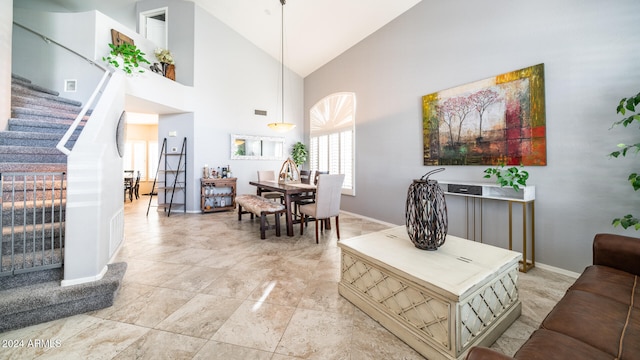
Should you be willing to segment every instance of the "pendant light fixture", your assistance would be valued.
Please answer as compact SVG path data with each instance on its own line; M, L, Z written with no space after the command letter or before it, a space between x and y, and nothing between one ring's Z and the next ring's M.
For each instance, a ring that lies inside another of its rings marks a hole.
M284 132L292 130L297 125L290 123L284 122L284 58L284 5L286 4L286 0L280 0L281 6L282 4L281 11L281 86L282 96L281 100L282 104L282 112L281 114L282 118L281 122L277 122L269 123L268 127L272 129L280 132Z

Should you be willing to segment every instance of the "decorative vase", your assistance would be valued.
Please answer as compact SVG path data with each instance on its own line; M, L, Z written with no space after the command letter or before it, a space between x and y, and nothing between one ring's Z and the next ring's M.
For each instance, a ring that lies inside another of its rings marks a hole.
M163 68L163 74L165 77L175 81L175 64L161 63Z
M446 170L443 168L439 168L431 171L423 175L421 179L415 179L409 187L406 202L406 226L409 237L416 247L423 250L435 250L444 244L448 228L448 220L446 204L444 192L437 181L428 179L429 175Z

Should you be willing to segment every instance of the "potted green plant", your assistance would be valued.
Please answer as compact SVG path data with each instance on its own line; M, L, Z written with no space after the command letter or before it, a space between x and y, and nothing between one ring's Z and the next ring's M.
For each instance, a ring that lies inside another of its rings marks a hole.
M495 175L496 179L496 183L502 187L507 186L512 187L515 191L519 191L521 186L526 186L526 182L529 177L529 173L525 171L523 166L518 167L514 166L513 167L505 168L505 164L503 163L493 168L488 168L484 170L485 175L484 178L490 178Z
M145 69L139 68L142 63L150 64L150 62L144 57L145 53L141 52L135 45L127 43L123 43L119 45L115 45L110 43L109 46L111 50L108 56L101 58L106 62L116 68L120 68L122 66L123 71L128 74L133 74L134 72L143 73Z
M293 145L291 153L294 163L299 167L307 161L308 152L306 147L303 143L298 141L298 142Z
M634 124L634 122L640 123L640 114L636 108L640 102L640 92L636 95L628 98L621 99L617 107L617 113L627 117L613 123L612 128L618 125L622 125L626 127ZM612 223L614 227L619 225L626 229L632 226L636 230L640 230L640 221L637 216L628 213L627 215L613 219ZM630 152L632 152L636 154L640 152L640 142L633 144L627 144L621 143L616 146L620 149L609 154L613 158L624 157ZM628 180L635 192L640 188L640 176L635 172L628 175ZM628 110L630 113L626 114Z

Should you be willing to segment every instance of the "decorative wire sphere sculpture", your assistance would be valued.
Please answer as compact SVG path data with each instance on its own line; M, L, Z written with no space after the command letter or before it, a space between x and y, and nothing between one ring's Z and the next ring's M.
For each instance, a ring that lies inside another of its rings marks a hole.
M423 175L421 179L415 179L409 187L407 195L405 212L406 216L406 226L408 234L411 240L416 247L423 250L435 250L444 244L448 228L448 219L447 210L444 192L436 180L429 180L428 177L432 174L446 170L443 168L439 168L431 171Z

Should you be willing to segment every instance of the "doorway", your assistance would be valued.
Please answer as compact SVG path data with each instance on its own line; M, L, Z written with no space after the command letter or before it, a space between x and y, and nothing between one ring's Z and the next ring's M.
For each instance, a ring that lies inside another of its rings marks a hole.
M141 35L153 42L160 48L167 49L168 39L168 7L141 12L139 22Z

